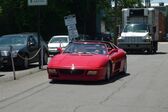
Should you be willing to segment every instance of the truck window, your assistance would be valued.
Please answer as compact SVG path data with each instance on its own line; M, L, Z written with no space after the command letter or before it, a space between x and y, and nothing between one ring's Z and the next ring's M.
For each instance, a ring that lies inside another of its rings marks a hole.
M148 26L144 24L127 24L124 29L124 32L145 32L149 31L148 28Z

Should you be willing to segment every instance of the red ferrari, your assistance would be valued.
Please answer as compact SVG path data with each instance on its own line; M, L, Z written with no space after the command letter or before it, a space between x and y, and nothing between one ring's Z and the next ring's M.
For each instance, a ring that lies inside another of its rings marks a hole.
M67 80L86 81L109 80L112 76L118 72L122 73L126 73L127 67L127 61L126 52L122 49L119 48L110 42L100 41L76 41L78 42L73 42L68 45L64 52L54 56L50 61L47 68L48 74L49 79L56 80Z

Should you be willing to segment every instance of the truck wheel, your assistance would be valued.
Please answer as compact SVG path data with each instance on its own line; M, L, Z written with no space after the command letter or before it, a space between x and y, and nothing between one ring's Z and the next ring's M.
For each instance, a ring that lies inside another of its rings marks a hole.
M149 54L153 54L153 50L152 49L148 49L147 52Z
M156 54L156 49L153 49L153 54Z

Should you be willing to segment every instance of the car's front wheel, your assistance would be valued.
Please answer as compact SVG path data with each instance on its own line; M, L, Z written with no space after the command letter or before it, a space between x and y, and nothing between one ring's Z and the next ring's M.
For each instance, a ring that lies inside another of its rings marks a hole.
M124 62L123 73L124 74L128 73L127 72L127 60L125 58Z
M46 51L44 54L43 60L43 64L46 65L47 65L48 61L48 55Z
M24 58L23 64L25 69L27 69L29 66L29 59L27 55L25 55Z

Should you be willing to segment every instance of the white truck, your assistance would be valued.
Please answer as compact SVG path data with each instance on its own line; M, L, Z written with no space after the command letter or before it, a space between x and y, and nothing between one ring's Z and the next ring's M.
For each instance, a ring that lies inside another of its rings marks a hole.
M117 43L119 47L125 49L127 52L127 50L132 51L141 51L151 53L156 53L156 52L158 49L158 39L157 26L158 28L157 21L158 21L156 15L157 14L155 9L153 8L124 8L126 9L122 9L122 31L120 35L117 40Z

